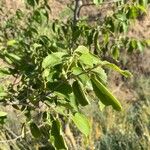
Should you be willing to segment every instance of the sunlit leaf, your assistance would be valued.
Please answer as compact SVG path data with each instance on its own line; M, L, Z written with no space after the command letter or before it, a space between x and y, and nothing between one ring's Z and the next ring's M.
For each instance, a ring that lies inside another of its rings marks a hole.
M103 65L112 69L120 73L126 77L132 77L132 74L127 70L123 70L121 69L116 65L112 63L105 61L104 60Z
M56 52L51 54L50 54L43 60L42 65L42 66L44 69L48 67L52 67L61 63L62 63L63 58L62 57L67 54L63 52Z
M77 52L82 54L87 53L89 53L89 49L88 51L87 47L83 46L78 46L78 48L73 52Z
M88 120L83 114L77 113L73 116L72 115L72 119L75 124L78 128L86 137L90 134L91 130L91 128Z
M112 94L103 84L99 81L98 80L95 76L92 76L91 79L92 84L93 88L94 91L96 95L104 105L108 106L111 105L115 110L119 111L123 108L122 107L120 103Z

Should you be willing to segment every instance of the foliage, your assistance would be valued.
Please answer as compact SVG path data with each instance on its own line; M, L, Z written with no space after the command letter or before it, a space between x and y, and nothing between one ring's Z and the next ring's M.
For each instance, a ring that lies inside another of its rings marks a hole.
M119 59L119 54L122 49L131 52L135 49L142 50L147 43L146 41L138 41L135 39L129 39L126 34L131 21L146 12L146 5L145 1L135 2L114 1L114 12L108 16L107 15L95 25L92 25L82 18L75 24L73 20L62 21L58 20L51 22L49 19L49 14L50 8L47 0L43 1L35 0L27 0L26 3L27 8L26 12L19 10L17 10L15 15L4 22L0 29L0 57L6 65L6 67L0 67L0 76L2 79L6 79L11 76L12 78L9 83L0 89L0 102L4 105L10 105L14 108L22 112L27 117L23 125L30 129L33 137L38 138L44 137L40 129L46 125L50 128L47 131L49 135L46 140L56 149L68 149L63 134L63 125L69 123L73 122L84 135L87 139L91 129L89 122L86 117L82 112L83 107L90 104L93 98L98 104L98 98L104 105L108 106L111 105L114 109L120 111L122 107L119 101L112 94L107 87L107 69L110 68L115 70L126 77L130 77L131 73L128 71L120 69L117 65L105 59L105 56L110 56L116 63ZM33 112L37 112L41 114L38 121L35 120L33 116ZM94 3L102 5L106 3L102 1L94 1ZM6 117L6 114L2 112L0 118ZM49 32L40 31L41 29Z

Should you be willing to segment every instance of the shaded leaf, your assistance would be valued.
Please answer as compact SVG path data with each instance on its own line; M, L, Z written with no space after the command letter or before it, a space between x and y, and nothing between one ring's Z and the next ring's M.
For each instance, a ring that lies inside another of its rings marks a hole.
M7 119L7 113L5 112L0 111L0 124L4 124L5 122L6 117Z
M85 106L89 104L90 103L85 94L83 89L81 85L78 81L74 81L72 86L74 95L75 95L77 101L81 106Z
M68 149L64 140L62 133L61 125L58 119L54 120L53 119L50 135L50 141L54 147L58 150L65 150L63 149L67 150Z
M37 125L33 122L31 122L30 125L30 129L31 133L35 138L39 138L41 136L41 132Z

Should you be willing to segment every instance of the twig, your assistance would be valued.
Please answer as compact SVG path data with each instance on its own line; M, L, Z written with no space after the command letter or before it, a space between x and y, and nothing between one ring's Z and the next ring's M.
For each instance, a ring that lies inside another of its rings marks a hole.
M80 8L83 4L82 5L82 0L75 0L75 4L74 15L74 20L73 21L75 26L78 20L79 20L80 12Z
M9 143L14 141L18 141L17 140L22 138L22 135L18 135L20 136L16 136L15 138L7 140L1 140L0 143ZM42 124L38 126L39 128L43 126L45 124ZM30 130L26 132L26 135L30 133Z

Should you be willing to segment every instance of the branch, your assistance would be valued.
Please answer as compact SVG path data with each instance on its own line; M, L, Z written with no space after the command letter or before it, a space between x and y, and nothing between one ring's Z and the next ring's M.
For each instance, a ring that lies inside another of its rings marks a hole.
M77 15L75 19L76 19L76 22L79 20L80 12L83 7L88 7L88 6L96 6L96 4L95 3L87 3L87 4L82 4L82 3L80 5L76 5L76 7L75 8L77 7L78 9L77 10L75 9L75 13L78 13L76 14ZM106 4L116 3L116 2L119 2L123 0L113 0L108 2L102 2L101 4L98 5L106 5ZM76 0L76 4L77 4L77 1L80 1L80 0ZM76 11L78 11L76 12ZM82 0L81 0L82 1Z
M78 20L79 20L80 12L80 8L83 4L82 5L82 0L75 0L75 4L74 15L74 20L73 21L75 26Z
M15 137L15 138L7 140L1 140L0 143L8 143L12 142L17 141L17 140L22 138L22 135L17 136L16 134ZM38 126L39 128L43 126L45 124L42 124ZM30 130L25 133L27 134L31 133L30 132ZM7 130L7 129L6 128L6 130Z

